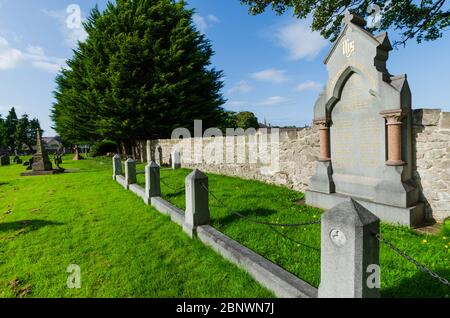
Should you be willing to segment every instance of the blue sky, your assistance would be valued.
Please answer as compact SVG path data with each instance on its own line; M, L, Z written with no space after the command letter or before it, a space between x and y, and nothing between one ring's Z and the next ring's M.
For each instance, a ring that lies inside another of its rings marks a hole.
M313 106L320 89L326 82L327 74L323 61L330 44L309 30L307 21L298 21L289 15L279 16L269 12L259 16L251 16L238 0L189 0L190 6L196 9L195 23L211 42L216 53L213 59L213 66L225 72L225 87L223 92L228 101L224 108L235 111L252 110L262 123L265 119L273 125L293 125L302 126L311 122ZM107 1L42 0L38 1L20 0L0 0L0 112L4 117L9 107L14 106L20 114L25 113L40 119L46 135L53 135L49 116L55 87L54 79L57 71L71 55L78 39L83 40L86 35L82 29L69 29L66 24L68 5L77 4L81 9L83 19L96 3L103 9ZM413 108L439 108L450 112L450 43L448 32L443 39L418 45L412 41L404 48L391 52L388 66L392 74L407 73L413 96ZM396 39L396 34L391 32L390 39Z

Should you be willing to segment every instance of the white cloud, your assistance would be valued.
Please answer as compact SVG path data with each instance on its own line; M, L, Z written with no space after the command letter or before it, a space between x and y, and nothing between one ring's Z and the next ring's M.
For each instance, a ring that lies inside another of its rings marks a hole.
M285 25L277 29L275 33L275 39L278 45L288 50L289 58L293 60L308 59L314 59L320 52L324 48L328 45L327 41L321 37L320 33L312 31L309 26L310 22L308 20L304 21L297 21L293 23Z
M208 30L208 25L204 17L198 14L194 14L192 18L194 23L199 31L202 33L206 33L207 28Z
M265 100L258 103L255 105L262 106L275 106L287 103L289 100L288 98L281 96L272 96L265 99Z
M17 67L22 64L26 65L53 73L55 73L61 69L65 65L65 61L64 59L48 56L45 53L44 49L40 47L36 46L29 46L25 53L15 48L11 47L7 40L0 36L0 70L4 70L13 69Z
M78 42L83 42L87 39L88 35L83 26L78 27L68 26L68 21L69 13L65 10L51 11L44 9L40 10L45 14L52 18L56 19L58 21L60 30L64 37L64 43L69 47L73 48L77 46Z
M24 55L27 61L29 61L33 67L52 73L58 72L65 64L65 59L47 56L43 48L38 46L29 46L26 53Z
M245 101L230 101L226 103L227 108L232 109L236 109L234 110L240 109L245 106L247 105L248 107L249 103Z
M251 74L251 77L254 79L279 84L283 83L287 81L287 78L285 74L286 73L284 70L272 69L269 69Z
M9 43L5 38L1 37L0 38L0 70L6 70L15 68L24 58L22 52L16 49L11 47Z
M216 23L220 23L220 19L216 16L212 14L209 14L207 17L207 19L211 22Z
M324 86L320 83L313 81L309 80L300 84L295 87L295 90L299 92L308 91L320 91L323 87Z
M193 21L197 28L201 33L206 33L206 32L210 26L211 25L207 22L214 23L220 23L220 21L218 17L209 13L206 18L196 13L192 16Z
M234 86L228 90L228 94L232 95L238 93L247 93L251 91L253 89L247 81L243 80L242 80L239 82Z

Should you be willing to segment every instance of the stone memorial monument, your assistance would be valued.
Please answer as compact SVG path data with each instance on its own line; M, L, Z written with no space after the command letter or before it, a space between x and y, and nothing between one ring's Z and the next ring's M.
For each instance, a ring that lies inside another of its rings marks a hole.
M387 71L388 54L392 49L387 33L374 36L365 29L366 21L355 14L346 13L344 28L325 59L329 75L329 81L317 100L314 110L314 124L320 128L320 157L315 175L311 178L306 196L306 204L326 209L330 209L350 196L385 222L410 226L418 225L422 220L424 213L423 203L419 203L419 190L413 179L412 150L411 111L412 101L406 75L394 76Z
M10 165L10 158L8 154L1 154L0 157L0 164L1 166L5 166Z
M30 161L31 167L31 171L21 173L22 176L30 176L47 175L61 173L64 171L61 169L53 169L52 164L46 151L43 146L41 137L39 129L37 129L36 139L37 141L36 148L36 152L33 157Z

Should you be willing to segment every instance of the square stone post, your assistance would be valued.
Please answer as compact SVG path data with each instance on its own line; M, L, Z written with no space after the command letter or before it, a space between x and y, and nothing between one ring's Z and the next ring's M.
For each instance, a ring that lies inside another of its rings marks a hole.
M179 151L177 150L173 150L171 154L171 161L172 169L176 170L181 168L181 156Z
M375 235L379 233L379 219L353 199L348 199L329 210L322 216L321 229L321 280L319 288L319 298L374 298L379 297L380 272L379 261L379 242Z
M128 185L137 183L136 172L136 161L131 158L129 158L129 159L125 161L125 176L126 184Z
M150 204L150 201L152 197L157 197L161 196L160 185L160 168L158 164L157 164L153 161L151 161L145 168L145 200L147 204Z
M121 175L122 173L122 165L121 158L117 153L113 158L113 179L116 180L116 176Z
M196 170L186 177L186 206L185 219L183 227L184 231L192 238L195 234L196 227L202 225L208 225L210 222L209 202L208 183L208 177L199 170Z

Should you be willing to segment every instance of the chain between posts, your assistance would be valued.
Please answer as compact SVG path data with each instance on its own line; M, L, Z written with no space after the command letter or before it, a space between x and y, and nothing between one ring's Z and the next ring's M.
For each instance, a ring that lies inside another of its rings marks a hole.
M167 183L161 178L160 180L162 184L163 183L166 186L173 191L177 191L184 190L185 188L184 186L179 188L175 188L169 184Z
M399 249L394 245L392 243L388 241L379 234L375 234L376 238L381 242L385 244L391 249L404 258L412 263L418 268L425 273L429 274L432 277L436 279L445 285L450 286L450 284L448 280L440 276L436 273L432 271Z
M302 223L289 224L275 223L268 222L256 220L240 213L236 212L231 209L216 196L202 183L202 187L218 202L226 209L227 209L229 213L236 215L241 218L253 223L258 224L271 226L278 227L298 227L311 225L320 224L321 222L320 220L316 221L313 221Z

